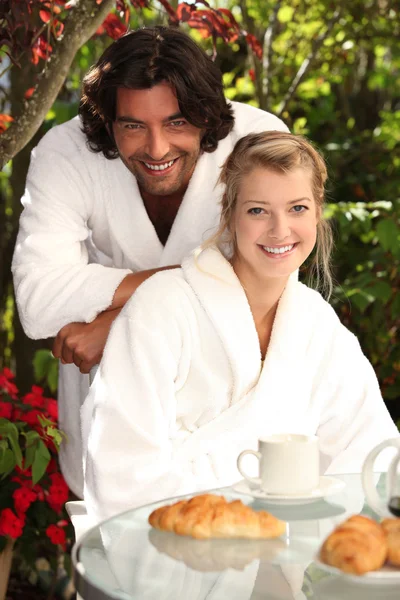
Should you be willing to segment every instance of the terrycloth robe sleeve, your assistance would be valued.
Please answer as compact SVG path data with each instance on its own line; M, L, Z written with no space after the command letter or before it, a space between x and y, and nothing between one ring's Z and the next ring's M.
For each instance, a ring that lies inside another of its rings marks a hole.
M99 520L135 506L192 491L197 487L194 478L187 465L182 466L174 461L171 439L174 432L176 417L176 381L179 374L179 364L182 351L189 353L190 340L180 317L179 322L176 313L186 314L185 307L180 304L179 299L166 297L159 287L159 303L152 301L153 276L139 288L114 323L111 329L100 366L82 410L83 436L83 446L86 451L84 497L90 515Z
M97 264L90 264L85 243L89 233L87 222L92 212L93 192L88 166L84 166L79 150L65 134L57 147L57 134L50 131L32 153L25 194L22 200L24 208L20 221L20 227L13 259L13 270L16 299L23 328L28 336L34 339L51 337L57 334L62 327L71 322L90 322L111 304L115 290L130 270L107 267Z
M329 349L329 366L324 374L323 382L316 391L324 404L317 433L320 440L320 447L328 473L356 473L361 471L363 463L368 453L378 444L386 439L398 437L399 433L383 401L376 376L371 364L362 352L357 338L342 325L338 324L335 339ZM387 469L387 456L382 455L374 467L379 472Z

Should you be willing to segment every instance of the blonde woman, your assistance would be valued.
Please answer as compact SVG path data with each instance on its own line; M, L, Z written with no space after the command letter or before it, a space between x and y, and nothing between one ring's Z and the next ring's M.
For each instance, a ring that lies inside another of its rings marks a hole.
M363 353L356 338L342 324L321 294L298 281L298 270L308 260L310 273L328 295L332 286L329 265L331 234L323 215L326 169L322 158L305 139L281 131L247 135L237 143L222 170L221 181L225 186L220 227L216 235L183 262L182 268L158 273L140 286L112 327L100 367L83 409L83 436L86 449L85 498L89 513L98 520L131 507L170 496L232 484L240 479L235 458L243 448L255 447L260 436L283 432L319 435L322 472L358 472L367 453L376 443L399 434L383 402L373 369Z

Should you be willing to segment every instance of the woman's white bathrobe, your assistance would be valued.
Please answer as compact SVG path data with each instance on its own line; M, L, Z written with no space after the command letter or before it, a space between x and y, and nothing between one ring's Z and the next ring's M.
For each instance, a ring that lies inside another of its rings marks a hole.
M193 254L183 262L182 268L157 274L142 285L127 304L112 327L101 364L82 411L84 449L86 453L85 498L89 513L97 519L161 498L231 484L240 479L236 466L237 455L245 448L256 448L258 437L278 432L317 434L320 438L321 472L358 472L366 455L376 443L399 434L383 402L375 375L356 338L341 324L332 308L320 295L297 281L297 273L291 276L279 303L268 350L262 370L259 341L246 295L230 264L216 248L208 248L196 260Z
M35 339L54 337L64 325L74 322L90 322L111 304L116 288L128 273L169 265L180 264L183 258L209 235L218 223L220 188L215 187L221 167L237 140L248 133L269 130L288 130L283 122L273 115L247 105L233 102L235 121L234 128L213 153L203 153L199 159L165 247L160 242L143 204L136 180L120 159L108 160L101 154L90 151L78 117L50 130L33 151L23 203L24 207L13 262L14 284L19 314L27 336ZM59 391L59 422L69 439L62 444L60 456L62 471L71 489L80 497L83 491L82 458L79 412L89 388L89 376L80 374L75 365L60 365Z

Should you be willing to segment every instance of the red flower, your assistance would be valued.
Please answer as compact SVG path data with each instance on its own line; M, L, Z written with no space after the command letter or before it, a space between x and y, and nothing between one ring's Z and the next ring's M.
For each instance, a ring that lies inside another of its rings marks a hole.
M61 512L63 505L67 502L69 494L69 490L67 485L65 481L60 473L55 473L50 475L50 477L52 484L49 488L46 500L50 507L56 512Z
M0 399L0 418L11 419L12 411L13 407L11 403L7 402L2 402Z
M43 396L43 390L41 387L33 385L31 391L32 392L27 393L22 399L23 404L28 404L34 407L44 407L45 403L45 399Z
M53 544L57 545L59 544L64 545L66 541L66 535L64 530L60 527L56 525L53 524L48 526L46 530L46 534L50 539Z
M23 532L23 528L25 524L25 520L23 516L16 516L11 509L7 508L0 513L0 535L4 536L8 536L15 539L21 536Z
M6 367L4 367L2 373L6 379L10 380L15 378L15 376L13 372L9 369Z
M20 412L18 418L32 427L39 426L40 426L39 419L38 421L38 416L43 414L43 412L36 409L34 409L27 412Z
M249 69L249 76L252 82L255 82L256 78L255 74L255 70L253 69Z
M15 509L17 513L25 513L28 509L32 502L36 500L37 496L32 490L27 487L22 487L16 490L15 490L13 494L14 502Z
M11 398L16 399L17 399L18 388L17 388L15 384L10 381L9 377L8 377L4 374L4 370L3 369L3 373L0 374L0 388L4 388L3 389Z
M56 400L49 398L48 397L46 407L49 418L56 423L58 419L58 404Z

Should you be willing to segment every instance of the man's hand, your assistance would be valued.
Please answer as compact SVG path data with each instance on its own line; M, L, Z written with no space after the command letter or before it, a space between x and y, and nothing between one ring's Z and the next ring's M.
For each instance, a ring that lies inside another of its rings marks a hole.
M62 364L75 364L79 369L81 373L89 373L92 367L100 362L108 335L112 323L119 313L121 309L109 310L99 314L93 322L89 323L72 323L65 326L60 330L55 339L53 346L53 355L61 360Z

